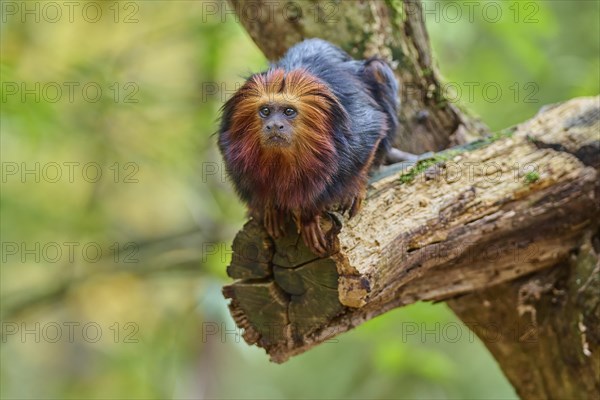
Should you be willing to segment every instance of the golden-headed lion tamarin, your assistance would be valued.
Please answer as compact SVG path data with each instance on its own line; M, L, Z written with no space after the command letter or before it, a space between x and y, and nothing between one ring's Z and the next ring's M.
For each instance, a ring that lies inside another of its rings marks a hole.
M285 218L290 215L295 221L306 245L317 255L325 255L331 249L331 240L321 230L319 220L326 211L336 208L353 216L359 209L365 194L369 169L380 163L391 147L391 139L397 128L398 84L390 67L381 59L355 60L338 47L319 39L308 39L290 48L282 59L263 72L251 76L245 83L223 106L219 138L219 147L225 161L226 168L238 194L248 206L252 216L261 220L269 234L275 238L283 235Z

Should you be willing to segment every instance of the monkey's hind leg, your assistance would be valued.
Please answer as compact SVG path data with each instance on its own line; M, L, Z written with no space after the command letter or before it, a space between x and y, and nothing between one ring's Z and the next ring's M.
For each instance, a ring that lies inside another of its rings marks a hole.
M360 210L362 206L363 201L365 197L365 194L362 194L356 197L355 196L352 206L349 211L349 215L348 213L350 219L354 217Z
M339 210L341 214L348 213L348 218L350 219L354 217L358 212L361 208L365 195L364 191L357 196L349 197L344 200L340 206Z

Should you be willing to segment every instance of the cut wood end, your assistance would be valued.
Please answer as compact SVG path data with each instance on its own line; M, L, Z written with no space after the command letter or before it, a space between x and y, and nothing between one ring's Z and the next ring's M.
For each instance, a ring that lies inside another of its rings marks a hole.
M232 261L227 271L230 276L239 280L223 288L223 295L231 301L229 307L232 315L238 327L244 330L243 338L249 343L263 347L275 362L282 362L288 358L291 350L306 345L307 338L345 310L338 296L338 273L335 262L329 258L320 258L311 253L298 236L293 222L288 221L285 236L277 240L269 238L261 225L251 219L234 239ZM241 258L235 254L244 250L247 254ZM254 250L248 253L249 248Z

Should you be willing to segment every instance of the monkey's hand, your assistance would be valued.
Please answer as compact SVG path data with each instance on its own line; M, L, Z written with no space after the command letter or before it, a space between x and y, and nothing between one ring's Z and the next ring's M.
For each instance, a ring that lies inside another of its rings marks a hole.
M329 244L320 226L320 216L316 215L313 219L306 221L302 221L300 231L303 240L306 246L314 253L320 256L326 255L331 246Z
M331 221L331 227L327 232L323 232L320 222L321 222L321 215L317 214L308 218L305 216L301 219L294 218L298 228L298 230L306 246L315 254L321 257L331 254L334 249L334 240L336 236L340 232L342 225L341 217L339 214L326 212L326 214Z
M276 239L284 236L285 232L285 216L284 211L280 209L272 206L265 207L264 213L263 224L268 233L272 238Z

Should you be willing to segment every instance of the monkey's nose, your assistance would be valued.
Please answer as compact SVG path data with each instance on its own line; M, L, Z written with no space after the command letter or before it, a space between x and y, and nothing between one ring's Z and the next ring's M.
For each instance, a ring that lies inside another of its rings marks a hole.
M270 131L275 128L280 131L284 129L284 125L282 124L276 124L270 123L266 125L266 130L269 131Z

